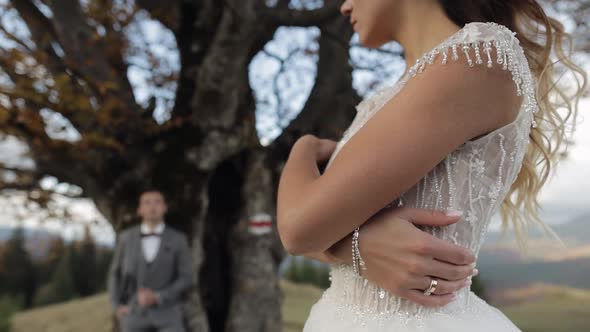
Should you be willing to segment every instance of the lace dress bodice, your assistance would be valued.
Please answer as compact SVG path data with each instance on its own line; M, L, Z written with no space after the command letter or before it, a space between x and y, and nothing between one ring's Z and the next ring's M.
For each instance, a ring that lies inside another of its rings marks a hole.
M411 78L419 74L435 61L443 64L465 57L469 66L501 66L512 73L516 93L523 96L522 106L514 121L475 140L467 141L449 155L392 204L402 204L408 207L442 210L458 210L464 212L461 221L450 226L423 228L428 232L439 238L471 249L477 254L483 241L492 216L496 213L520 170L525 152L529 143L530 128L535 125L533 116L537 109L534 91L534 82L527 60L515 34L504 26L493 23L474 22L467 25L420 58L393 87L384 88L357 105L357 114L351 125L344 133L328 163L328 168L343 145L386 103L398 93ZM469 305L470 301L482 301L467 289L459 292L457 301L438 309L425 308L393 295L362 278L355 275L350 267L345 265L333 265L331 273L332 286L322 295L349 314L353 312L360 321L385 319L395 316L399 319L414 320L433 314L453 314L484 307Z

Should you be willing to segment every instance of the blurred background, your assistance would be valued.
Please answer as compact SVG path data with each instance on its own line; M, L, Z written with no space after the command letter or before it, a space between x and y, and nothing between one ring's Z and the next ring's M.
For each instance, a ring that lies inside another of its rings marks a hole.
M329 284L327 265L285 254L274 227L276 189L280 172L294 141L306 132L337 140L355 115L355 104L375 90L393 84L404 72L403 49L394 43L372 51L361 47L348 22L336 11L341 1L303 0L168 0L0 0L0 331L113 331L113 319L106 293L106 275L118 232L139 222L135 214L138 194L143 186L161 187L169 202L168 224L189 236L198 283L184 307L192 331L222 331L242 318L245 326L268 326L240 331L300 331L311 306ZM542 217L568 244L564 249L532 230L529 256L519 255L512 235L502 237L496 220L480 257L476 292L508 315L525 331L590 331L590 121L590 98L581 103L580 115L570 130L569 147L542 194ZM575 40L575 61L590 69L590 1L542 1L549 14L560 19ZM260 227L260 221L271 221L270 226Z

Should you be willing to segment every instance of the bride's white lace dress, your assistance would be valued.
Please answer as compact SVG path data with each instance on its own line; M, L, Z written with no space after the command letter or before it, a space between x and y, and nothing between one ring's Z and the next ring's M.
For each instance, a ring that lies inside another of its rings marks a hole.
M523 51L514 33L504 26L493 23L474 23L468 24L421 57L394 86L380 90L357 106L357 115L339 142L335 151L328 163L328 167L343 145L390 99L413 77L428 69L428 64L455 61L461 57L468 66L501 66L512 73L516 93L523 95L523 103L517 118L511 123L475 140L468 141L450 154L401 197L404 206L431 209L464 211L462 219L458 224L440 228L426 228L425 230L440 238L471 249L477 254L483 241L492 215L496 212L520 170L529 139L530 127L535 126L533 115L538 109L534 93L535 80L531 73ZM421 331L454 332L492 331L497 332L520 330L499 311L485 302L468 289L460 290L455 301L441 308L427 308L395 296L353 273L352 268L346 265L331 265L331 285L313 306L303 332L330 331L346 332L375 331Z

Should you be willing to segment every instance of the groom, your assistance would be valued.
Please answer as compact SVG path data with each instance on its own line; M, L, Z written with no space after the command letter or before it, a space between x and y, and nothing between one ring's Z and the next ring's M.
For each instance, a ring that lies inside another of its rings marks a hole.
M137 213L142 219L142 224L124 231L120 234L109 272L109 290L112 306L123 332L185 332L181 307L181 295L192 286L193 279L190 253L186 237L181 233L166 226L163 218L167 210L166 202L162 193L157 190L146 190L140 195Z

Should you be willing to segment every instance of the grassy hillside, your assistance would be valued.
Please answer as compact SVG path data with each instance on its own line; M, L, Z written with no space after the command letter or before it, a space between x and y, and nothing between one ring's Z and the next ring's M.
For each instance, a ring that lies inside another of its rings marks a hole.
M284 332L297 332L302 331L304 323L308 315L312 305L319 299L322 293L322 290L310 285L299 285L286 281L281 283L285 296L283 307Z
M111 332L111 326L110 306L106 294L102 294L68 302L61 304L53 305L16 314L12 322L13 332L82 332Z
M504 294L511 304L501 308L524 332L547 332L551 331L570 332L588 331L590 326L590 291L583 291L569 288L541 285L537 285L523 289L509 291ZM109 308L106 295L102 294L93 297L20 313L16 315L13 322L14 332L76 332L80 331L89 332L110 332L111 325ZM298 285L283 281L282 286L285 293L285 302L283 306L283 312L285 332L291 332L300 331L312 305L321 295L322 291L312 286Z
M580 290L571 288L540 285L536 285L518 291L513 294L516 298L520 297L527 300L514 305L503 307L505 314L518 324L520 328L527 332L564 331L590 331L590 291Z
M24 312L16 314L13 320L13 332L102 332L110 332L112 327L111 322L110 309L106 293L94 296ZM321 295L322 291L315 287L307 285L296 285L285 281L281 283L285 295L285 300L283 306L284 332L294 332L301 331L305 320L313 303L318 300Z

